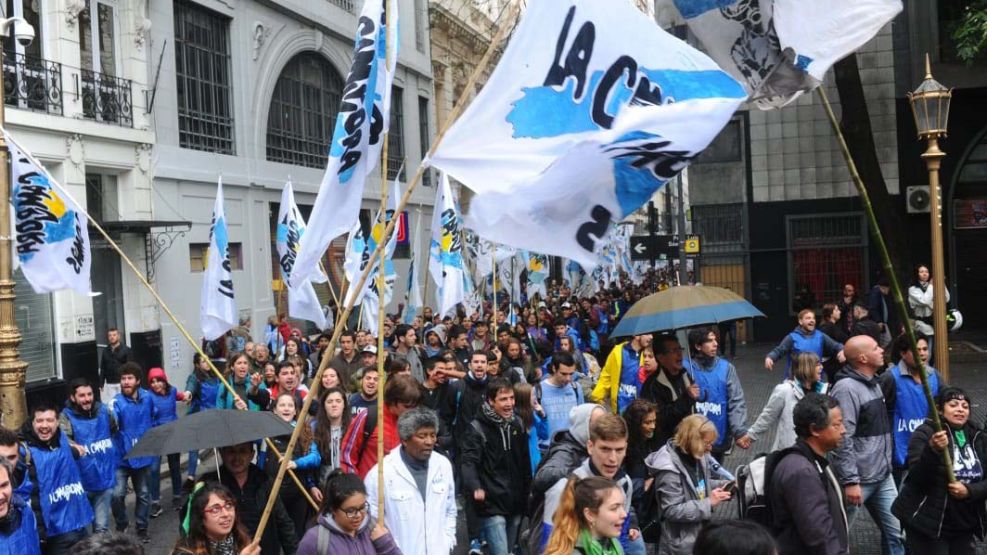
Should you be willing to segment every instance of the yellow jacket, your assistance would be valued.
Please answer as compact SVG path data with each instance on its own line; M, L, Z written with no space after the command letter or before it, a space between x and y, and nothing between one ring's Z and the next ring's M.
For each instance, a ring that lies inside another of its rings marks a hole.
M594 402L602 403L608 395L610 399L611 411L616 414L618 410L617 400L622 370L623 354L623 349L627 342L623 342L615 345L608 356L604 365L600 373L598 381L591 394L591 400ZM643 364L643 360L639 358L639 364Z

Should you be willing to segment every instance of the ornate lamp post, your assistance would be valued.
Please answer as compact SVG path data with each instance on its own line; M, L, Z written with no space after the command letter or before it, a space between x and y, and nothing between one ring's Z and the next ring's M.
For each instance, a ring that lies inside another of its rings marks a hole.
M26 400L25 391L27 363L21 360L18 348L22 338L16 323L14 303L15 299L12 260L11 213L5 208L0 211L0 420L7 429L18 429L26 417ZM22 44L30 44L35 35L33 27L21 18L0 19L0 36L16 40ZM11 195L9 150L4 138L0 134L0 197L5 204ZM4 109L5 105L3 80L5 68L3 64L3 52L0 48L0 127L5 125Z
M930 219L932 255L934 346L934 363L945 380L949 381L948 341L946 319L945 278L941 216L941 196L939 182L939 173L941 161L945 154L938 146L939 137L946 137L951 92L932 77L929 58L926 54L925 64L926 70L925 79L914 92L908 94L919 138L927 140L927 149L922 155L928 169L931 201Z

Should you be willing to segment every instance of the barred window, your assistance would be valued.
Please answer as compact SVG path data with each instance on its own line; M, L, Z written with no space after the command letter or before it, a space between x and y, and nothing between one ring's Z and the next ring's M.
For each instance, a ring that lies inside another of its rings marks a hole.
M189 2L177 1L174 6L176 67L176 79L179 125L179 142L181 147L225 154L235 154L231 75L231 58L229 40L229 19Z
M420 148L422 159L424 159L430 146L431 139L430 135L429 112L429 98L419 96L419 103L418 108L419 114ZM426 186L430 186L431 182L431 172L426 170L422 178L422 185Z
M278 80L271 101L268 120L267 143L267 159L271 161L322 169L327 166L327 156L344 85L344 79L325 58L313 51L297 55L285 67Z
M400 180L405 180L405 171L401 164L405 161L403 130L403 90L395 86L392 90L389 133L388 138L388 180L392 180L398 177L400 168Z

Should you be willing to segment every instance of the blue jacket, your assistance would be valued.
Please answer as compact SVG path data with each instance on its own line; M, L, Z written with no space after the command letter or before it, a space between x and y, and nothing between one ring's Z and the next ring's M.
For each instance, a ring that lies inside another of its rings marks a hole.
M83 486L87 492L99 492L112 488L115 483L115 473L119 457L113 438L111 421L112 417L106 406L95 402L93 408L88 414L82 413L70 400L61 414L71 423L72 441L86 448L86 454L77 460Z
M20 496L15 494L11 497L7 527L0 526L0 555L41 555L37 522L31 507Z
M148 392L151 399L153 408L152 415L152 427L154 427L177 420L177 389L173 386L169 385L169 390L163 395L156 394L152 390Z
M894 446L894 468L907 468L908 448L910 439L914 431L925 422L929 415L929 408L921 383L916 383L902 360L879 378L891 421ZM928 381L933 397L938 395L940 387L940 379L937 371L931 367L926 367Z
M196 371L192 371L194 372L188 377L186 385L186 390L192 394L192 398L189 402L188 414L190 414L209 409L216 408L218 394L223 387L217 378L211 374L204 380L200 380L196 375Z
M686 366L692 379L700 387L700 396L695 406L696 412L705 416L715 425L719 435L714 446L714 451L721 451L729 447L735 437L740 437L746 433L747 429L746 421L747 415L745 396L734 366L727 361L718 357L702 360L697 357L687 360Z
M117 419L119 429L113 438L121 458L118 465L120 467L135 469L145 468L157 461L157 457L124 458L126 454L143 436L152 427L153 411L153 403L150 392L142 388L138 388L136 400L119 392L113 399L111 408Z
M94 515L81 479L68 438L59 428L54 438L46 443L40 441L34 432L29 421L21 430L31 457L29 472L32 484L30 496L37 504L34 508L43 518L43 525L47 537L57 536L86 527L93 521Z

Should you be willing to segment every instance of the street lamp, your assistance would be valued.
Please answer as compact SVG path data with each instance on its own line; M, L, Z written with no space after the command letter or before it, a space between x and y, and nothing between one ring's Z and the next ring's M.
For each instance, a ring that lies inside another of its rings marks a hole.
M4 206L0 211L0 421L5 428L18 429L26 418L26 400L25 391L27 363L20 359L18 347L22 338L16 323L14 305L15 299L12 260L11 212ZM13 37L19 44L25 46L31 43L36 35L33 28L23 17L0 19L0 36L7 38ZM11 197L9 150L2 134L0 134L0 197L5 205ZM0 127L5 126L5 104L3 80L5 69L3 62L3 49L0 47Z
M908 95L916 125L918 138L927 140L927 150L921 155L925 162L928 170L931 202L930 218L932 256L934 347L934 361L944 380L949 381L948 342L946 320L945 279L941 214L941 197L939 183L939 172L944 152L939 149L938 139L946 136L950 102L952 92L933 78L928 53L925 61L926 77L916 90Z

